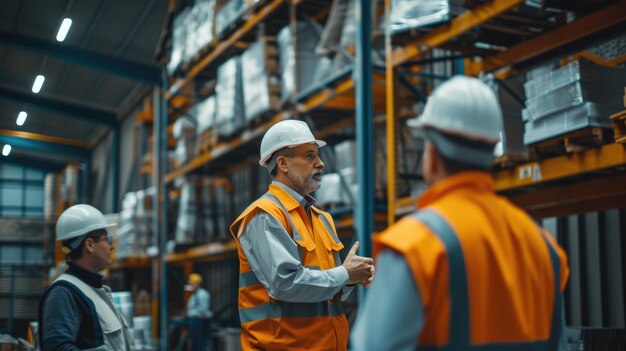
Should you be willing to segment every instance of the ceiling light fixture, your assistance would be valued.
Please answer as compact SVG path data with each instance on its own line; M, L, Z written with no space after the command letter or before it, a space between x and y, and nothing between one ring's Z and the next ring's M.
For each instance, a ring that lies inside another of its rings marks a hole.
M57 42L63 42L65 39L68 33L72 23L72 20L69 18L64 18L62 22L56 37Z
M5 144L2 150L3 157L4 155L5 157L9 155L11 151L11 145L7 144Z
M16 123L18 126L22 126L25 122L27 118L28 115L27 114L25 111L20 111L22 112L19 112L16 122Z
M42 87L45 80L45 77L42 75L37 75L37 76L32 87L32 92L35 93L39 93Z

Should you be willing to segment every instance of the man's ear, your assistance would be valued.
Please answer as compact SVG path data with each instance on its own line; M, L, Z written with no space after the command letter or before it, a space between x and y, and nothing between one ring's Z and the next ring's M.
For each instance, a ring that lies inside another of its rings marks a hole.
M288 173L289 168L288 163L288 157L284 156L279 156L278 158L277 156L276 162L278 169L284 173Z
M84 242L84 246L86 250L90 252L94 252L94 248L95 244L94 239L90 238L86 238Z

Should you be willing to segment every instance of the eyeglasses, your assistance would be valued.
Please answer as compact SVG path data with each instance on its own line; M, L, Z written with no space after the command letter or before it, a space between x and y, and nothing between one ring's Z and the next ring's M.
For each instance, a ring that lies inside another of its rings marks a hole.
M113 245L113 238L111 235L107 234L101 234L99 235L89 236L89 238L91 238L97 242L99 242L100 238L105 237L109 245Z

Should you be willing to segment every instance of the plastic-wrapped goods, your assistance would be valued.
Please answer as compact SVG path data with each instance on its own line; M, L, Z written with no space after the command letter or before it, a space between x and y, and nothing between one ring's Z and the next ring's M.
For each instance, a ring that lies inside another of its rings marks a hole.
M605 86L611 86L617 88L623 87L626 83L626 69L617 68L602 66L586 60L579 60L571 62L567 65L527 81L524 85L526 97L530 100L568 86L576 82L580 82L591 83L596 82Z
M216 211L215 215L217 232L215 236L215 240L224 240L230 238L229 230L229 226L235 218L234 217L232 206L232 202L230 190L228 184L223 182L215 183L214 190L214 196L216 204Z
M240 129L244 127L244 109L241 64L241 60L239 56L235 56L218 67L216 91L217 108L215 120L218 137L229 138L235 135Z
M181 117L174 122L173 132L173 136L177 141L175 151L176 162L180 165L185 163L195 156L196 144L196 122L194 118L185 115Z
M198 134L201 133L210 128L213 127L215 116L215 104L216 104L214 95L212 95L197 104L195 109L196 113L196 117L197 127L196 129Z
M203 48L210 43L211 43L214 37L214 16L215 0L196 0L192 12L194 13L195 33L195 52Z
M153 219L152 221L154 210L153 201L155 194L155 188L151 188L144 190L136 191L137 203L135 222L135 239L133 252L145 252L145 249L151 245L151 238Z
M350 8L354 5L354 0L334 0L329 15L329 17L324 28L321 38L316 48L316 53L320 55L327 55L335 53L340 50L339 46L342 36L342 32L344 29L344 24Z
M329 173L323 175L321 179L320 189L316 191L315 195L317 204L322 205L341 204L343 201L341 189L340 175L337 173Z
M606 82L593 82L575 81L546 94L537 96L526 100L526 107L531 119L536 120L560 111L579 106L587 102L592 102L604 105L614 106L613 113L620 110L620 102L622 94L622 90L626 80L623 80L620 88L612 86L613 84ZM618 80L616 75L614 79Z
M320 189L315 193L316 199L316 203L320 205L348 205L352 203L350 195L348 191L352 193L352 198L356 198L357 194L358 186L356 171L352 166L341 170L337 173L332 173L324 174L322 177ZM345 186L342 182L342 176L345 182Z
M500 135L500 139L494 150L495 157L505 156L512 158L524 158L527 154L527 149L523 142L523 126L522 115L519 111L523 105L524 92L523 85L524 84L523 77L520 76L508 79L503 82L508 89L504 89L500 84L493 85L494 92L500 103L502 111L502 130Z
M228 0L226 3L222 3L215 17L215 29L217 34L221 37L228 28L240 18L244 15L247 8L246 0Z
M335 160L336 168L340 170L351 167L356 167L356 145L354 140L348 140L338 143L334 146Z
M245 117L247 122L266 112L280 109L279 91L280 89L279 82L279 70L277 56L277 49L274 42L270 41L266 38L260 38L258 42L253 43L242 55L243 90L245 102Z
M216 102L215 96L213 95L198 103L195 107L196 120L197 124L196 131L196 154L200 154L204 150L208 150L210 145L214 142L214 132L213 127L215 122Z
M135 226L136 216L137 198L134 192L125 193L122 203L122 209L120 213L120 218L116 249L116 255L117 259L125 259L132 253L135 245Z
M429 26L450 20L450 5L449 0L392 0L391 5L391 24L390 26L392 33L398 33L421 27Z
M198 212L197 203L197 195L195 187L195 177L190 177L187 181L183 183L180 189L179 208L176 227L175 240L177 244L190 244L195 243L196 236L198 232L198 220L197 216Z
M133 327L134 334L133 341L137 349L142 350L153 350L152 339L152 320L151 316L138 316L133 318Z
M169 61L167 65L168 72L171 74L183 63L183 59L186 55L187 39L187 32L188 28L187 23L190 11L188 8L180 13L174 20L172 33L172 50Z
M197 122L193 117L187 115L183 115L174 122L173 129L172 133L175 140L178 140L190 137L194 135L196 130L196 126Z
M216 222L216 203L211 179L202 179L198 185L198 191L200 195L198 206L200 207L201 226L200 230L201 234L198 241L205 242L209 242L214 241L217 233Z
M306 22L296 22L296 27L295 36L292 34L289 26L284 27L278 34L279 55L281 71L281 101L286 101L292 98L299 93L311 87L317 82L319 66L321 61L319 56L315 52L315 48L319 40L319 35L318 31L313 24Z
M524 144L529 145L557 136L573 131L588 127L612 128L608 116L613 113L615 108L612 106L587 102L582 105L570 108L535 120L531 120L525 123Z

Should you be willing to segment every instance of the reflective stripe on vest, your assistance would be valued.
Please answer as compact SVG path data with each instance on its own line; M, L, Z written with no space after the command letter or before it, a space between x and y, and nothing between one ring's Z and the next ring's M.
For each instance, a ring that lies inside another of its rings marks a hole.
M239 289L243 288L258 285L262 285L262 284L253 271L250 271L246 272L240 273L239 278ZM316 266L304 266L307 268L313 270L320 270L320 267Z
M449 268L450 318L449 343L443 346L419 345L417 350L460 350L511 351L556 350L559 342L558 337L562 322L562 296L560 292L560 262L557 252L549 243L542 232L541 234L548 248L552 263L555 291L553 312L550 338L546 341L510 343L502 343L482 345L471 345L469 318L469 299L466 269L461 245L454 231L449 225L446 220L437 213L430 210L421 210L412 214L415 218L429 228L431 232L440 238L446 249Z
M274 301L250 308L240 309L239 312L240 320L242 324L258 320L273 318L306 318L335 316L339 316L343 314L343 309L339 303L329 303L325 301L320 303L298 303L278 301Z

